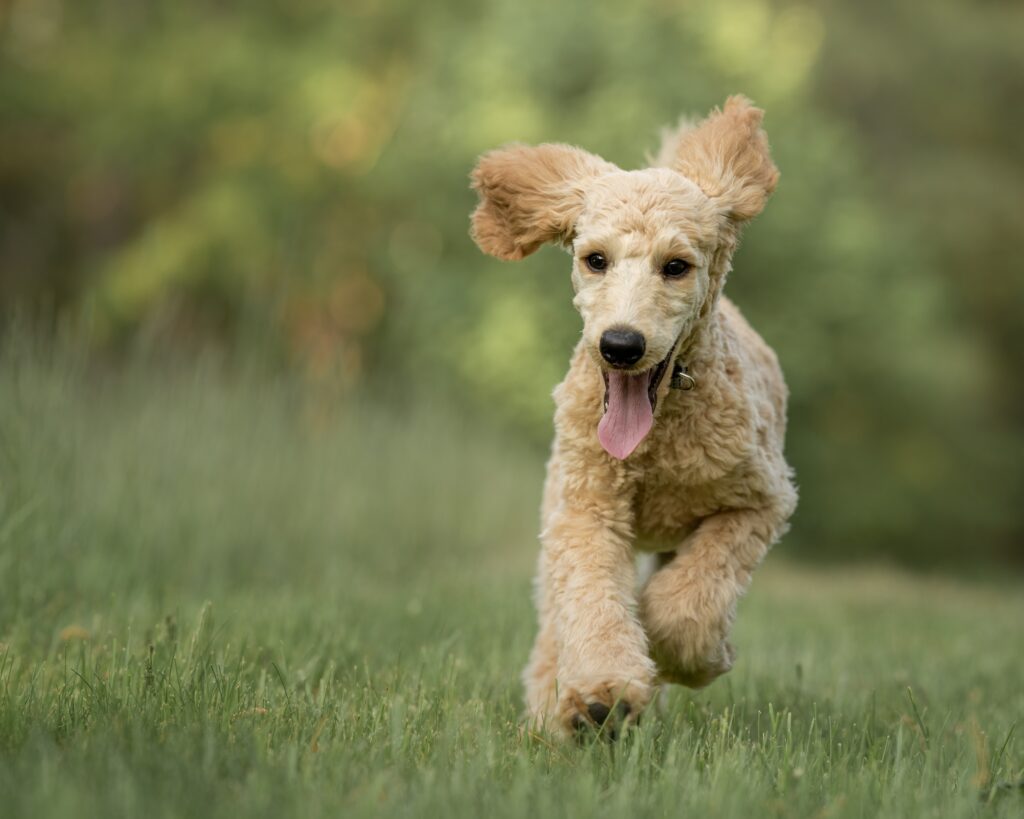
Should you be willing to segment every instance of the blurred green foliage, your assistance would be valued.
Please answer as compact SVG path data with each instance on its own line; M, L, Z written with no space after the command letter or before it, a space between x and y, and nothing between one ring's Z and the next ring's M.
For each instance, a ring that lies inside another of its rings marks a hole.
M105 355L139 342L189 352L210 347L299 369L341 397L374 390L388 402L429 399L468 405L541 449L550 432L550 390L560 377L580 324L571 308L566 259L550 249L513 268L482 257L467 237L468 172L479 152L511 140L577 142L627 167L639 166L662 125L743 91L761 104L783 180L775 197L745 238L728 290L780 355L792 387L790 450L803 495L790 544L807 556L883 555L915 564L1024 557L1024 392L1022 364L1024 172L1019 135L1024 124L1024 8L1015 2L709 0L416 2L368 0L146 0L8 0L0 4L0 290L5 315L24 311Z

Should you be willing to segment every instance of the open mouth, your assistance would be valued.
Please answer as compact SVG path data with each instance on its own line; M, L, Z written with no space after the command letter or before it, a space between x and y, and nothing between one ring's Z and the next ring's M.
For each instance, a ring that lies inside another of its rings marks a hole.
M629 456L646 436L653 425L653 413L658 400L657 391L667 371L675 344L666 357L654 367L641 372L631 372L619 370L602 370L605 384L604 414L598 426L598 437L605 450L615 458L622 460Z

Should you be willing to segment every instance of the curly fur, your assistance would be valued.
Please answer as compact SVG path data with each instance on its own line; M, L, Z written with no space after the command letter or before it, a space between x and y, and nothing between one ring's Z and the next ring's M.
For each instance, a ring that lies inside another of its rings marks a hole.
M731 668L736 655L728 640L737 602L768 549L784 532L797 500L791 472L783 456L787 392L776 356L721 292L742 225L760 212L779 179L761 125L763 113L743 97L733 97L702 122L668 131L653 167L627 172L585 151L567 145L512 146L483 155L471 178L481 200L472 218L472 235L483 251L504 259L520 259L547 242L561 243L573 252L574 303L584 318L584 330L565 379L556 389L555 435L543 499L540 561L536 589L540 628L524 676L529 719L567 733L583 724L638 717L661 682L702 687ZM602 331L623 324L643 332L648 346L636 369L644 372L665 358L685 362L698 384L691 392L670 391L666 378L658 388L654 427L631 455L620 461L603 449L595 432L603 412L605 363L597 349ZM635 555L642 551L661 553L660 566L638 590ZM667 258L683 258L692 265L684 279L671 282L658 273ZM583 260L597 250L609 257L609 268L597 276Z

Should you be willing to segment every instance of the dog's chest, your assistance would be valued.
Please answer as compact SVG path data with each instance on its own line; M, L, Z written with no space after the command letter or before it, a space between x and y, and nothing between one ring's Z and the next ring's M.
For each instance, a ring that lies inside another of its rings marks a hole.
M635 463L634 523L638 548L652 551L675 546L707 516L731 507L735 502L737 477L749 459L751 448L749 415L735 411L725 418L719 413L715 422L705 414L682 410L667 414L652 432L650 441Z
M678 546L680 540L693 531L703 518L724 508L727 502L726 494L718 482L700 483L693 480L693 475L658 469L641 477L636 484L633 506L637 548L646 551L661 551Z

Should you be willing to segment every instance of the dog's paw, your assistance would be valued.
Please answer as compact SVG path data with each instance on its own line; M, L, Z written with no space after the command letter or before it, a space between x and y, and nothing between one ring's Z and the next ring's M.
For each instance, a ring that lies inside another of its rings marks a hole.
M594 735L614 741L629 727L638 723L641 714L650 701L655 690L650 682L650 673L644 673L644 680L611 681L606 679L588 683L580 681L560 686L556 714L558 724L563 733L582 739Z
M651 655L658 667L658 680L700 689L731 669L737 653L727 639L733 621L733 608L722 603L714 594L709 593L698 584L682 585L677 578L669 574L656 574L645 589L641 601L641 615L648 637Z
M652 652L658 667L658 678L660 682L677 684L696 689L705 687L732 668L736 657L735 648L726 640L722 640L700 654L684 647L667 645L663 642L652 644Z

